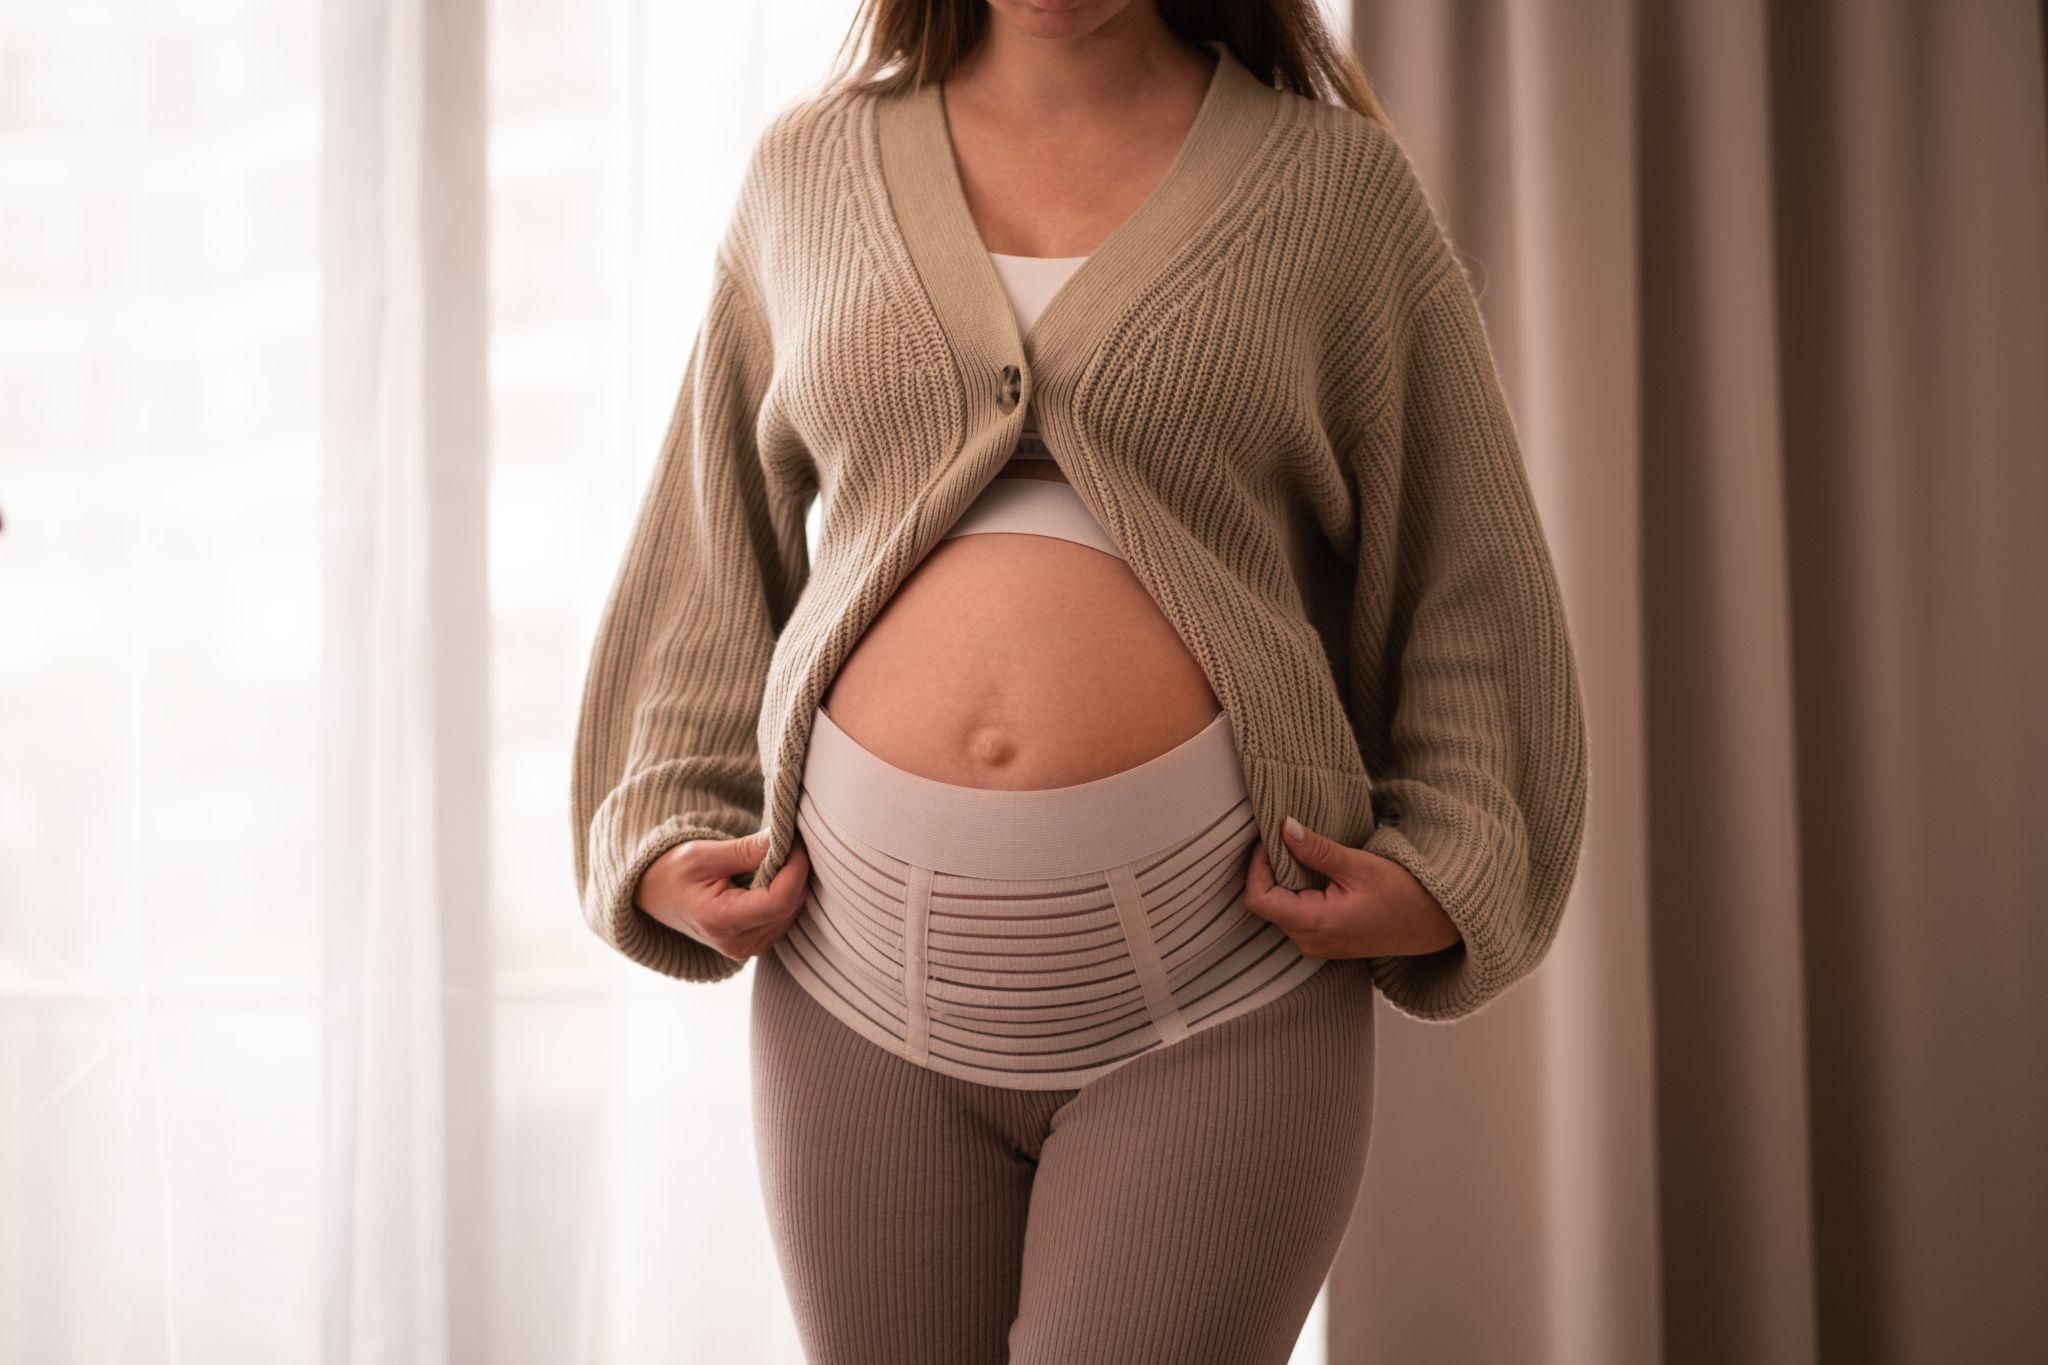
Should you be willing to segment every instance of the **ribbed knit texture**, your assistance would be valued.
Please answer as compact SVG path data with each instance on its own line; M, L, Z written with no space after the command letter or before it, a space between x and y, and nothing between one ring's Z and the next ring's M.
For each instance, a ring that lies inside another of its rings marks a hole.
M1261 837L1282 886L1321 886L1285 849L1284 816L1399 862L1443 903L1464 941L1437 954L1371 958L1371 976L1396 1008L1424 1020L1466 1016L1535 967L1553 939L1579 854L1587 790L1581 692L1554 572L1475 295L1406 154L1385 128L1342 107L1273 89L1217 43L1218 65L1199 115L1164 182L1074 273L1023 335L967 209L936 85L888 97L843 89L793 102L760 137L716 257L710 301L593 650L575 746L572 803L575 868L586 918L604 939L648 967L695 982L728 978L744 965L653 920L632 899L644 868L680 841L771 831L754 886L770 881L791 850L808 727L820 698L870 622L1015 448L1028 407L1069 480L1208 676L1236 734ZM815 495L822 533L807 559L803 521Z
M1366 1166L1375 1087L1373 992L1362 961L1334 960L1279 1000L1140 1057L1080 1089L1026 1090L981 1085L918 1066L854 1034L804 992L772 952L754 970L750 1043L753 1125L768 1221L807 1362L826 1365L1285 1365L1351 1220Z

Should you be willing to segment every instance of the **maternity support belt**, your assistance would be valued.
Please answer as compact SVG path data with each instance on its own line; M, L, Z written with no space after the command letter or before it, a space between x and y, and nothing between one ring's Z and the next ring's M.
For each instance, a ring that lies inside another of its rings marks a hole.
M1226 715L1220 712L1201 732L1151 760L1101 779L1057 788L1006 790L944 784L895 767L861 746L817 708L807 754L797 822L812 868L805 905L773 949L805 990L853 1030L914 1063L971 1081L1017 1089L1073 1089L1139 1055L1274 1000L1310 977L1325 960L1305 957L1277 927L1243 908L1243 881L1258 831Z

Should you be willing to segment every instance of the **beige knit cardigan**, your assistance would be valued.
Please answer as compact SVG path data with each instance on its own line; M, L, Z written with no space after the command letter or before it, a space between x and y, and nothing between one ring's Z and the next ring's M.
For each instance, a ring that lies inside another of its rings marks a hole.
M1581 693L1554 572L1475 295L1407 156L1386 128L1341 106L1276 89L1216 42L1217 64L1198 114L1165 178L1069 279L1023 336L968 210L936 84L888 96L841 87L785 105L757 141L715 261L710 299L593 648L573 752L574 869L589 926L630 959L691 982L727 979L744 966L635 906L641 872L678 842L770 831L769 849L750 884L766 885L790 851L810 720L827 686L872 619L1016 448L1029 406L1058 464L1198 662L1229 717L1265 846L1280 885L1323 886L1279 837L1284 816L1401 864L1436 896L1463 935L1446 951L1373 959L1370 975L1395 1008L1429 1021L1466 1016L1533 968L1553 941L1580 848L1587 777ZM822 533L807 549L804 521L815 496Z

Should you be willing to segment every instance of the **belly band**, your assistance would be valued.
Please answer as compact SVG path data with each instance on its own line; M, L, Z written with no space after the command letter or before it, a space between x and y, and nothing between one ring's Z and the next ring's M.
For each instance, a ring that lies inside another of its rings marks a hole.
M773 948L803 988L850 1028L909 1061L963 1079L1013 1089L1073 1089L1137 1056L1272 1001L1309 978L1326 960L1305 957L1278 928L1241 905L1245 867L1259 835L1226 714L1164 754L1102 779L1054 788L1009 791L942 783L899 769L859 745L820 708L814 715L797 823L812 867L805 905Z

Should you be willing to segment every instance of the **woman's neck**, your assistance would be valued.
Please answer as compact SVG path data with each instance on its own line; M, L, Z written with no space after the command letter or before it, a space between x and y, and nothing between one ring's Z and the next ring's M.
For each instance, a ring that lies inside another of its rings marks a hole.
M1159 105L1163 91L1174 91L1189 109L1198 106L1210 80L1213 58L1166 27L1150 5L1135 4L1082 37L1066 39L1036 35L997 9L981 42L944 81L949 106L970 116L984 114L1056 136L1063 127L1095 127Z

